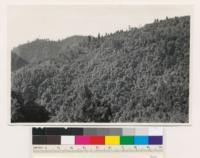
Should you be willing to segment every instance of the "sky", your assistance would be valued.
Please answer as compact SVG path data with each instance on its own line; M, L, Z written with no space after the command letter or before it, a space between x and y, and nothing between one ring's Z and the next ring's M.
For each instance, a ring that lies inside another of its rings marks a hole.
M191 15L191 8L187 6L167 5L124 5L119 6L115 5L75 5L71 6L67 5L63 6L55 5L19 5L17 6L8 6L7 11L7 31L8 49L11 50L12 48L29 41L32 41L38 38L43 39L47 39L54 40L63 39L73 35L90 35L97 36L98 33L103 34L107 33L114 32L121 29L127 29L128 26L135 27L140 27L148 23L152 23L156 19L164 19L168 17Z

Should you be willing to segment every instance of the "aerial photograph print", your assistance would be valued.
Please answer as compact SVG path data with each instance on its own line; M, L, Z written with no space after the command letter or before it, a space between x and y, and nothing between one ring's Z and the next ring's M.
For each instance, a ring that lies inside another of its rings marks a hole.
M7 7L7 46L10 59L10 73L11 77L10 102L10 123L17 123L102 123L100 124L109 123L115 124L122 123L173 123L189 123L189 77L191 29L191 7L184 5L98 5L11 5Z

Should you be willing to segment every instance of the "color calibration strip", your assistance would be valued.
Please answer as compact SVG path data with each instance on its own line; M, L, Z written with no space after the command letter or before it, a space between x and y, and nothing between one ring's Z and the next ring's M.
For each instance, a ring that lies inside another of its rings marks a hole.
M32 128L32 158L54 158L52 157L61 158L105 158L109 157L118 158L164 158L163 132L163 128L154 127L148 128L141 128Z
M47 136L33 136L33 144L38 145L59 145L63 144L70 145L162 145L163 143L163 137L161 136L61 136L57 135L52 136L51 135Z
M33 145L163 145L163 129L161 128L155 128L151 127L153 128L65 128L33 128L32 132L33 136L32 141Z

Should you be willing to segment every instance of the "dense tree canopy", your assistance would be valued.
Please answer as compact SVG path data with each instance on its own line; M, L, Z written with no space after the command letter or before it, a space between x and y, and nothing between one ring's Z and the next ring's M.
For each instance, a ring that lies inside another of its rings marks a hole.
M23 106L29 113L28 106L34 109L35 106L43 107L49 113L48 117L48 121L57 122L188 122L189 86L189 61L190 39L190 17L187 16L183 17L167 18L164 20L155 20L153 24L148 24L140 28L130 28L127 30L120 30L114 33L103 36L99 34L97 38L90 36L85 37L81 36L74 36L61 41L37 40L20 46L14 49L12 53L16 54L29 63L18 68L14 68L12 72L12 91L16 93L18 97L12 97L12 120L24 120L25 115L22 114L20 106ZM43 115L42 109L36 108L37 115ZM12 58L12 62L16 61ZM25 120L30 121L30 119Z

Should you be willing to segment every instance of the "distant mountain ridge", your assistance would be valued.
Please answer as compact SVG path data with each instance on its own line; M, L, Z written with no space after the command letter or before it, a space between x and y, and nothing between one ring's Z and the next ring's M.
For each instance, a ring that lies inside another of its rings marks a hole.
M57 41L53 41L42 39L38 39L28 43L20 45L12 50L11 54L15 54L22 59L28 63L36 63L44 61L49 59L54 58L60 53L70 48L76 47L81 43L82 43L86 42L87 38L88 37L80 36L72 36L62 40ZM12 60L13 64L13 66L16 65L15 60ZM14 70L18 69L17 67L15 68L12 69Z

